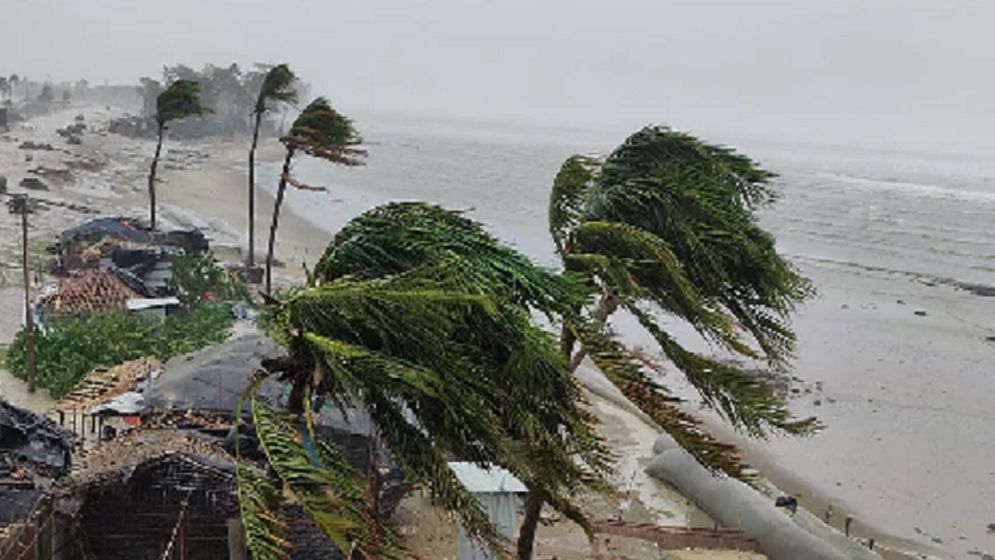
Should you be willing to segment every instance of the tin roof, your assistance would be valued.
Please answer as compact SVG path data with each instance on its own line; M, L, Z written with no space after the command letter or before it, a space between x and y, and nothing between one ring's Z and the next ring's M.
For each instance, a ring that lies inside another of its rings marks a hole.
M486 468L470 462L450 462L449 466L463 486L473 493L528 493L528 488L510 472L503 468L492 465Z

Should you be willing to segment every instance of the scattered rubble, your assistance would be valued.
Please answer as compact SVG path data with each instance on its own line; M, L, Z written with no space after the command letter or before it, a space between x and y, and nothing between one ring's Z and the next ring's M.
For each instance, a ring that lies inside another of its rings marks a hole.
M107 128L108 132L129 137L140 137L149 138L154 136L156 131L154 121L150 118L128 115L110 121Z
M19 147L19 149L26 150L41 150L50 151L54 150L51 144L43 143L37 143L30 141L24 141Z
M21 180L19 184L22 188L32 190L49 191L49 186L39 179L35 177L26 177Z
M68 168L56 169L58 168L51 168L41 165L27 171L30 173L41 177L54 179L60 181L67 182L72 180L72 171Z

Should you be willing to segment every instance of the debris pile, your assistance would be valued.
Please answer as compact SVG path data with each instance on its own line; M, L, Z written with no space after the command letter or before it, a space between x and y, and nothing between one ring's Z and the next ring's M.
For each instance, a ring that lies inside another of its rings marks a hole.
M26 150L38 150L51 151L55 149L50 144L46 143L37 143L30 141L24 141L19 147L19 149Z

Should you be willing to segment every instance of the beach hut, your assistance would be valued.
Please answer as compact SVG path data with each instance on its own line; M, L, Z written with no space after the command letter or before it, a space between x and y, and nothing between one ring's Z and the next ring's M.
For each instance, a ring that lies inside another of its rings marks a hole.
M500 467L492 466L485 468L469 462L452 462L448 465L463 486L469 490L481 503L492 522L502 535L512 539L516 528L516 514L522 503L522 498L528 491L524 484L508 471ZM496 558L486 547L470 539L461 525L458 530L457 551L456 560L492 560Z

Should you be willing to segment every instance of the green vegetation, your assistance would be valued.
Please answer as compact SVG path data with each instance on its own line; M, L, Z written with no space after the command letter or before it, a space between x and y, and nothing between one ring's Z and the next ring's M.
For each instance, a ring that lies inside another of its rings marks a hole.
M248 295L241 284L237 283L211 254L202 255L178 255L173 257L171 262L172 270L172 275L169 281L170 291L175 294L186 307L190 308L203 301L232 301L243 300L248 301Z
M54 398L58 398L70 391L84 376L97 366L112 366L128 360L149 356L166 359L224 341L228 335L233 321L229 306L225 304L202 304L185 314L171 315L162 320L124 313L99 314L84 318L56 320L47 325L46 331L36 331L38 385L48 389ZM15 376L25 379L25 337L22 329L6 352L6 365Z
M552 314L568 311L585 292L581 286L551 270L544 269L486 233L480 225L455 212L420 203L398 203L378 207L351 221L331 242L308 284L283 299L271 327L280 330L289 355L268 372L292 383L290 412L307 418L312 396L357 406L369 413L385 446L411 479L423 483L469 532L495 548L507 545L474 498L456 479L446 463L454 458L506 467L566 517L589 529L588 521L575 502L582 490L607 491L612 456L594 430L594 418L580 406L581 395L552 336L534 324L532 310ZM367 506L369 499L356 474L331 448L322 448L319 459L305 455L294 442L299 423L290 415L275 420L250 389L257 433L276 475L334 541L363 558L389 558L394 551L391 535ZM249 546L256 558L278 558L281 553L280 523L275 505L265 497L277 494L271 480L239 476L243 508Z

